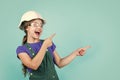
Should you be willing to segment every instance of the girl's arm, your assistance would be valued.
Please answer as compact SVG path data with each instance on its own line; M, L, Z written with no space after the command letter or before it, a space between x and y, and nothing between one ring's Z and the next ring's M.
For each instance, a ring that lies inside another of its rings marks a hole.
M43 43L40 50L38 52L36 56L32 59L29 57L29 55L23 52L24 53L19 53L18 55L21 60L23 64L29 68L33 69L34 70L38 69L38 68L40 65L43 59L46 52L46 49L52 45L52 39L55 35L54 33L53 35L46 39Z
M38 68L42 61L44 57L47 47L43 44L41 48L37 54L33 59L30 58L28 54L23 52L24 53L19 53L18 55L22 62L25 66L34 70L36 70Z
M60 68L61 68L67 65L71 62L77 57L75 56L83 56L84 55L86 50L91 47L89 46L84 47L86 48L80 48L76 50L69 55L63 58L62 58L58 55L57 51L55 51L53 52L55 59L56 65Z

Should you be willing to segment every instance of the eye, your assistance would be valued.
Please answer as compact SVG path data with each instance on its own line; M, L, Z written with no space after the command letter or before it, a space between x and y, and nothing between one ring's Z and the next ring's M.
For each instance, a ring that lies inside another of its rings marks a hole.
M32 23L31 22L31 26L36 27L41 27L41 29L43 25L36 22Z
M37 23L34 25L37 27L41 26Z

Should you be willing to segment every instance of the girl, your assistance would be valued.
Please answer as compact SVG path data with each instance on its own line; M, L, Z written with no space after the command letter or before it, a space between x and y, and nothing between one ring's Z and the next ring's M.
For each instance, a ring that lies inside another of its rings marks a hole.
M43 30L43 26L45 23L44 19L41 16L41 15L34 11L29 11L24 14L23 15L20 22L19 27L19 28L25 32L25 35L23 39L22 46L18 46L16 50L17 56L21 61L22 62L24 75L26 76L27 73L29 73L29 80L59 80L58 76L55 69L54 64L55 64L60 68L61 68L65 66L71 62L76 56L82 56L84 55L87 48L89 48L89 46L88 46L84 48L80 48L74 51L69 55L66 57L62 58L60 57L55 49L56 47L52 41L52 40L55 35L55 34L52 35L44 40L42 40L39 38L41 35Z

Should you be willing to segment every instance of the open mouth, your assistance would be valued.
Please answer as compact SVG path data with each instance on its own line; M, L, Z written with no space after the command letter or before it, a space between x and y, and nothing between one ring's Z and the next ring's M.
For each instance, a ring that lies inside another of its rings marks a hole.
M40 32L36 31L35 32L36 35L40 35Z

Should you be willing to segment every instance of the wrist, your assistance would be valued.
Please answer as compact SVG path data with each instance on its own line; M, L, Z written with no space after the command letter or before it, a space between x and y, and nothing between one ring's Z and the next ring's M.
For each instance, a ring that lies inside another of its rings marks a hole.
M47 50L48 46L44 41L42 47L46 48Z
M77 56L78 56L76 52L71 53L76 57Z

